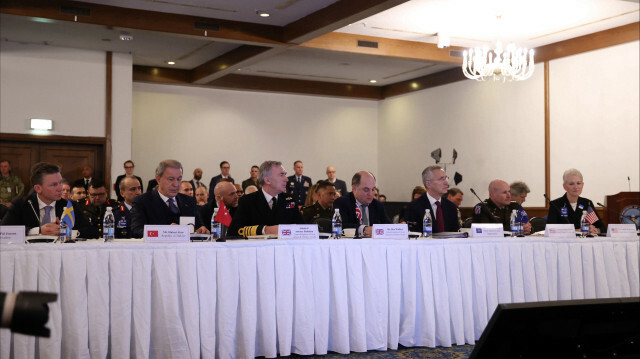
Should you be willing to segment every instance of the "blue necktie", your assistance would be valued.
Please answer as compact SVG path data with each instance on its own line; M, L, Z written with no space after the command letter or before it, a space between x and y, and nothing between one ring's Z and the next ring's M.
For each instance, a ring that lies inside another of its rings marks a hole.
M175 203L175 199L174 198L170 198L169 200L168 198L169 207L170 211L174 214L178 214L179 212L179 210Z
M52 207L53 206L45 206L44 208L45 212L44 216L42 219L41 224L44 225L50 223L51 223L50 217L51 217L50 215Z

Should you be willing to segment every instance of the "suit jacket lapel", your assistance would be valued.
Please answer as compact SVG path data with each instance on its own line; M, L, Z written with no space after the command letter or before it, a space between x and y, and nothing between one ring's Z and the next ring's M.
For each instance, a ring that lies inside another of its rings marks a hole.
M152 197L154 202L153 207L158 208L158 209L161 213L160 219L161 218L166 218L167 216L171 216L173 215L169 209L168 206L163 200L160 196L160 195L157 189L152 192L153 193Z

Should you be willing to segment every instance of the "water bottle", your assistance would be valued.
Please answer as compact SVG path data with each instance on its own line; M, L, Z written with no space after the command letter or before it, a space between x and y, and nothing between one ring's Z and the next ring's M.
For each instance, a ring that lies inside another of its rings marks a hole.
M61 221L60 224L59 243L64 243L70 240L71 238L71 230L65 221Z
M340 239L342 234L342 223L341 216L339 210L340 209L335 209L334 216L333 214L332 221L332 238L336 239Z
M583 210L580 222L582 224L580 225L581 233L582 237L587 237L590 233L590 224L586 219L587 211L585 210Z
M513 209L511 214L510 221L510 225L511 237L516 237L519 233L519 224L517 220L517 210Z
M211 232L210 230L212 240L216 240L220 238L221 234L221 223L215 220L216 215L217 215L219 208L215 208L213 214L211 218Z
M115 221L114 216L112 212L112 207L107 207L104 215L103 224L103 238L104 242L113 242L114 238L115 226Z
M425 209L425 214L423 218L423 234L422 236L426 238L430 238L432 235L432 221L429 209Z

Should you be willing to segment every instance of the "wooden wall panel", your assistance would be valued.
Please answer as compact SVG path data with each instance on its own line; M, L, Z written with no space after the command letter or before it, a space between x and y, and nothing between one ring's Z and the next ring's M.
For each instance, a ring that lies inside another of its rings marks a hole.
M0 160L10 160L13 174L19 176L25 185L25 195L30 187L30 170L31 165L37 162L38 152L36 148L28 144L20 143L9 143L2 141L0 148Z

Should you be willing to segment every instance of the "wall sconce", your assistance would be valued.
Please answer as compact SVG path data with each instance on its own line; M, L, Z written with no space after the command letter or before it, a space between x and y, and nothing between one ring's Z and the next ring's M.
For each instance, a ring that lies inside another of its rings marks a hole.
M43 131L44 130L52 130L52 124L53 126L52 120L46 119L30 119L30 128L33 130Z

